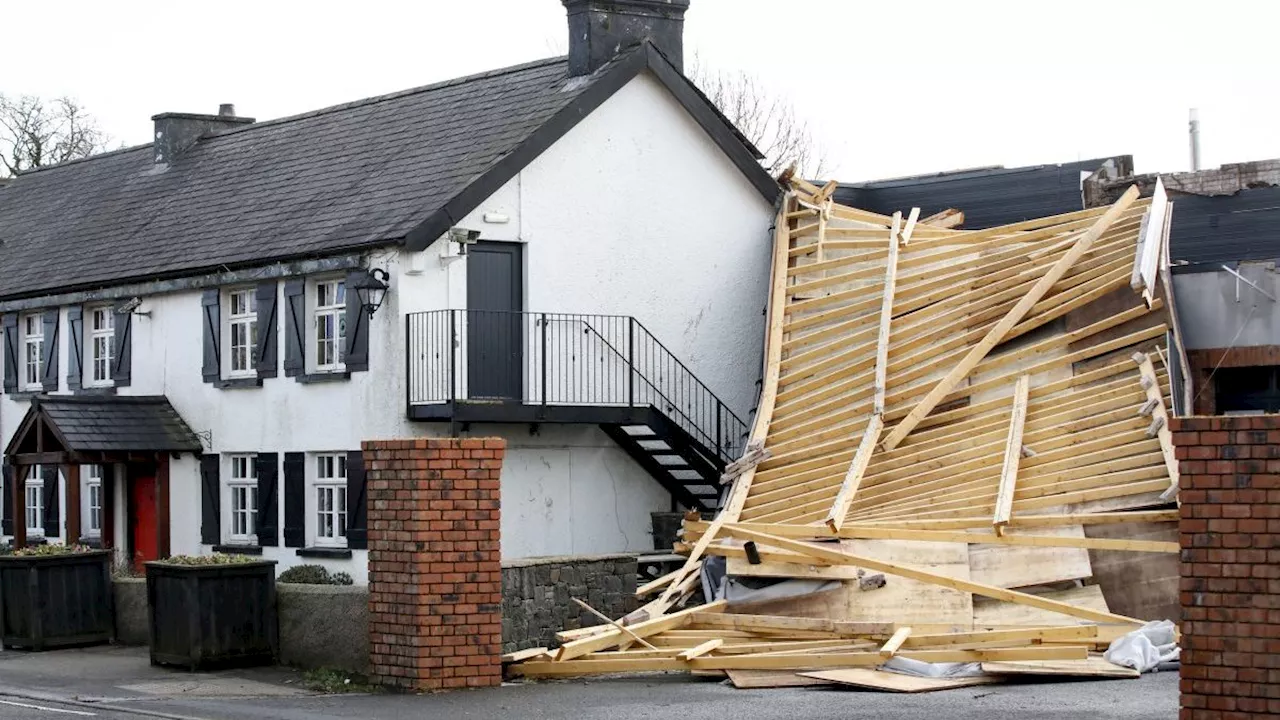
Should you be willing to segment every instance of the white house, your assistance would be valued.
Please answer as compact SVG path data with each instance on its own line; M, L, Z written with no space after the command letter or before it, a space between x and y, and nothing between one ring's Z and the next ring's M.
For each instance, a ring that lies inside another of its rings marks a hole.
M122 560L225 551L260 554L286 567L312 561L365 578L362 440L465 434L506 437L508 449L502 473L502 549L504 557L642 550L651 547L650 512L716 505L718 471L740 451L757 388L775 184L758 164L758 153L680 72L684 0L565 0L571 32L569 57L536 62L266 122L237 117L229 105L215 115L157 114L154 143L24 173L0 189L0 317L3 327L0 435L5 447L3 536L12 543L94 541L117 549Z

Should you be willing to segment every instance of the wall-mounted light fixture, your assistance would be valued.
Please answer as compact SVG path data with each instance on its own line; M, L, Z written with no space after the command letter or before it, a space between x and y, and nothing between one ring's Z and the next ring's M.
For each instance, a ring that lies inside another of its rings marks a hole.
M466 255L468 246L477 242L481 233L477 230L472 230L458 227L450 228L448 233L449 241L459 245L459 255Z
M388 288L389 274L382 268L371 268L367 275L363 276L356 285L355 290L363 308L371 318L383 303Z

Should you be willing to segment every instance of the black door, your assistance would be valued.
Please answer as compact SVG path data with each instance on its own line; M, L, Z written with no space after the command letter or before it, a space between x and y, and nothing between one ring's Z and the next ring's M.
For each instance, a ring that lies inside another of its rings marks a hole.
M498 399L520 401L523 397L523 336L522 247L519 243L479 242L468 249L467 272L467 343L468 397L475 399Z

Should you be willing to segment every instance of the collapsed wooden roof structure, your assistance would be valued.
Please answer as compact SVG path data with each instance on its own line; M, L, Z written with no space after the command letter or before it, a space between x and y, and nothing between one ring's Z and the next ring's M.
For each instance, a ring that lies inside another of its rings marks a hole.
M1092 574L1089 552L1176 554L1176 541L1141 539L1122 528L1172 527L1178 475L1167 419L1169 384L1160 270L1170 206L1161 193L1144 200L1133 187L1113 205L982 230L959 230L959 211L921 219L918 210L887 217L832 203L835 182L822 187L792 179L776 220L763 390L746 455L725 476L734 485L714 521L685 521L686 566L641 588L641 594L662 593L622 623L564 631L560 649L519 652L512 670L529 677L653 670L728 671L785 670L791 685L799 671L841 670L810 682L844 681L887 688L907 682L873 670L888 658L995 663L990 671L1132 675L1088 655L1149 619L1113 613ZM700 563L708 556L726 556L729 578L762 577L843 581L836 590L743 606L720 600L682 610L677 607L699 584ZM860 582L870 573L889 576L882 586Z

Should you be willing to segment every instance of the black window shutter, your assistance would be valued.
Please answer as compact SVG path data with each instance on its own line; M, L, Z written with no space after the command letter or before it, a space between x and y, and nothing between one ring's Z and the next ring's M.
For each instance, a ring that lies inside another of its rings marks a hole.
M214 545L221 543L220 515L220 457L215 454L204 454L200 460L201 484L202 489L201 496L201 544Z
M259 378L273 378L277 376L278 361L277 352L278 343L277 298L277 281L271 280L258 285L256 292L257 308L257 328L256 369Z
M19 367L18 338L18 314L7 314L2 317L4 354L3 363L4 368L3 383L4 392L11 393L17 392Z
M0 501L0 535L13 536L14 507L12 497L14 489L14 477L13 466L5 460L0 466L0 490L3 496Z
M118 387L128 387L131 383L131 326L133 314L129 313L116 313L114 319L114 333L113 342L114 346L113 363L111 374L114 384Z
M285 345L284 370L287 377L299 376L305 374L305 360L304 351L306 346L304 339L306 325L305 308L305 295L306 285L304 279L292 279L285 282L284 293L286 306Z
M256 457L258 484L257 536L259 545L274 547L279 545L278 528L278 491L279 457L277 453L259 453Z
M306 491L305 474L305 453L290 452L284 454L283 470L284 476L284 543L286 547L303 548L305 541L305 495Z
M68 309L68 326L69 360L67 379L68 388L73 391L80 390L82 385L84 359L83 332L83 309L79 306L73 306Z
M47 464L41 466L43 485L43 495L44 513L43 526L46 539L58 536L61 531L59 492L59 471L57 465Z
M356 288L367 279L367 271L359 270L348 273L345 283L346 306L345 315L346 348L343 361L346 371L367 371L369 360L368 314L364 310Z
M59 387L59 371L58 364L59 354L58 341L59 318L60 310L55 308L46 311L43 315L44 350L42 386L45 391L57 391Z
M347 498L348 520L347 537L348 547L352 549L367 549L366 473L363 463L363 454L359 451L347 452Z
M221 376L220 353L221 328L220 313L220 299L219 290L215 288L205 289L202 298L203 355L202 373L204 382L213 383L218 382Z

